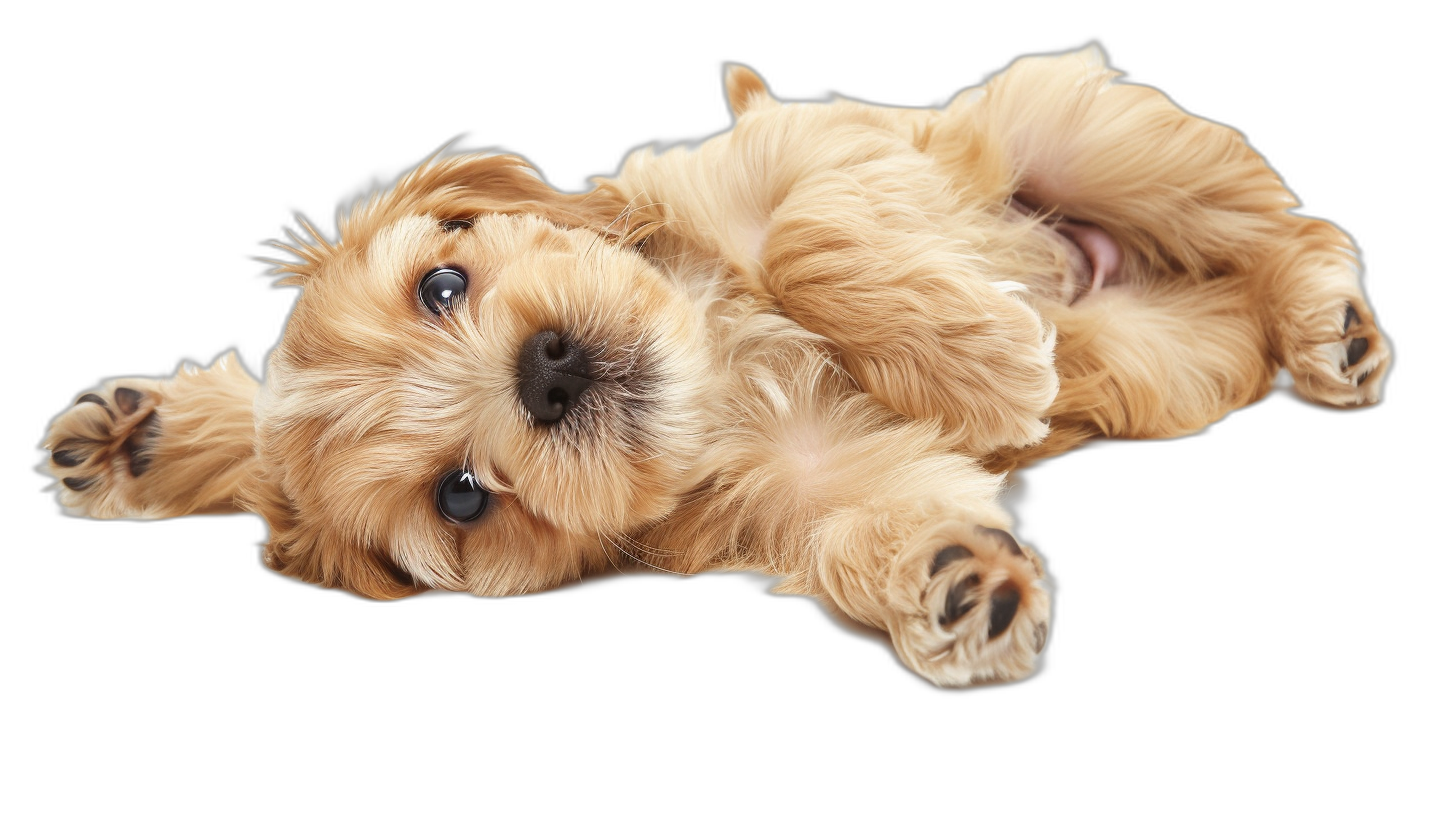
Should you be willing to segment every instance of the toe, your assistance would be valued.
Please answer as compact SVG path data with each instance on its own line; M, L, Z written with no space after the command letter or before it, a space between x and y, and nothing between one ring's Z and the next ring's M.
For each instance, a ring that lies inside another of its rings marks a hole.
M939 618L939 622L942 627L950 625L962 618L976 605L977 601L975 590L980 584L982 579L979 574L973 573L955 584L947 591L943 611Z
M931 578L956 561L972 557L970 550L961 545L953 545L944 548L938 552L933 560L929 574Z
M1369 341L1364 337L1356 337L1347 345L1346 362L1344 368L1355 365L1364 357L1369 347Z
M1001 635L1011 626L1021 601L1021 590L1015 585L1011 583L1005 583L992 592L990 601L991 605L987 635L988 640L994 639Z

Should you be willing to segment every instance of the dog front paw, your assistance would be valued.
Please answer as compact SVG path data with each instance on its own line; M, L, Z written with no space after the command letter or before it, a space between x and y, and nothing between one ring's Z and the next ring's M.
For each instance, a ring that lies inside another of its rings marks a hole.
M1032 672L1049 633L1050 599L1041 581L1042 571L1038 557L1004 530L964 523L951 523L927 532L901 552L891 572L888 600L891 610L890 633L895 646L905 664L938 686L965 686L980 682L1019 679Z
M1284 354L1286 367L1291 371L1295 390L1306 399L1336 406L1357 406L1376 402L1391 358L1389 343L1378 329L1367 304L1358 296L1329 303L1308 313L1292 315L1283 333L1289 338Z
M146 515L139 501L139 483L153 466L153 450L161 432L156 409L161 401L150 379L115 380L84 394L52 423L44 446L49 452L48 468L60 483L60 502L67 507L96 518Z

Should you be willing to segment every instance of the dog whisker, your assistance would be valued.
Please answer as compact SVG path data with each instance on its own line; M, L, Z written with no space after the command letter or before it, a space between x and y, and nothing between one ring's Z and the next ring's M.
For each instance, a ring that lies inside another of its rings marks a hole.
M670 557L679 554L679 551L659 548L645 544L636 538L626 533L617 533L614 538L638 551L648 555L663 557Z
M621 553L633 561L651 569L658 571L683 577L689 577L692 573L681 572L657 565L636 556L620 545L612 538L607 538L608 542Z
M605 540L600 534L598 537L598 545L604 557L604 562L611 564L615 571L621 574L625 574L621 567L611 555L607 548Z

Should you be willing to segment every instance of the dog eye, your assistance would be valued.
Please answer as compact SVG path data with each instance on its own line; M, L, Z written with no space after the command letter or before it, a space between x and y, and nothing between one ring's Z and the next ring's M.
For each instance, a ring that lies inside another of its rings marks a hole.
M452 310L456 304L463 301L467 283L466 278L462 272L449 268L440 268L429 272L421 281L418 288L419 299L434 314L440 315Z
M452 232L465 229L469 229L473 226L473 222L469 220L461 220L460 219L443 221L440 226L444 232Z
M436 503L439 513L448 520L457 523L464 523L475 520L484 512L489 502L490 493L484 489L471 473L463 470L456 470L447 474L440 480L436 494Z

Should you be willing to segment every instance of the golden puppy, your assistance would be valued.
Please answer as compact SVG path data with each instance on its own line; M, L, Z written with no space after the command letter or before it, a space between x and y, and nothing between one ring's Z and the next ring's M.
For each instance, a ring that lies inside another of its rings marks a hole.
M632 563L683 573L712 569L762 570L889 634L905 663L933 682L952 686L1027 675L1046 641L1050 606L1038 557L1013 537L997 498L1004 470L1095 436L1156 437L1188 433L1263 395L1282 364L1307 398L1343 406L1375 400L1390 353L1360 292L1350 241L1332 225L1288 213L1295 200L1235 131L1185 114L1153 89L1121 84L1093 52L1023 60L939 110L888 109L851 102L780 105L751 71L733 67L727 78L735 128L693 149L637 153L587 195L553 191L513 156L464 155L431 160L342 219L336 243L311 231L279 269L303 291L261 387L231 358L166 380L118 379L86 394L54 423L47 440L63 503L91 515L159 517L228 509L259 512L270 526L265 563L301 579L385 599L433 588L497 595L535 591Z

